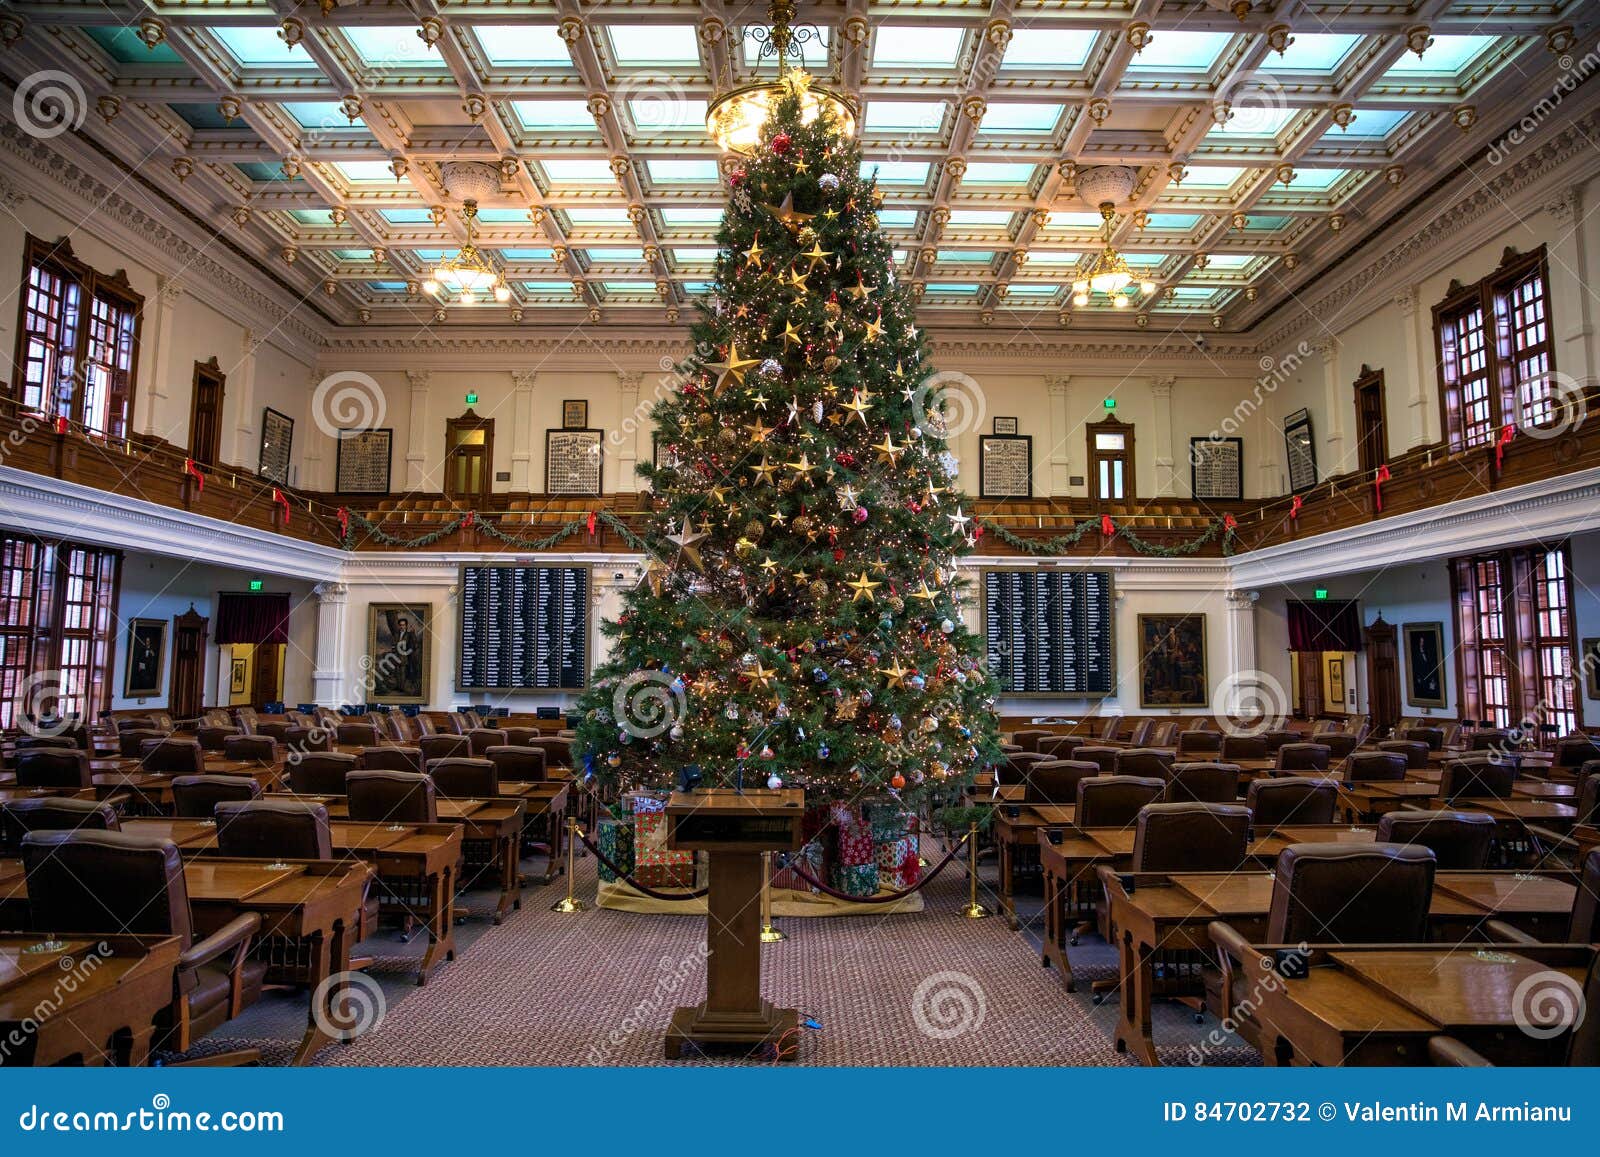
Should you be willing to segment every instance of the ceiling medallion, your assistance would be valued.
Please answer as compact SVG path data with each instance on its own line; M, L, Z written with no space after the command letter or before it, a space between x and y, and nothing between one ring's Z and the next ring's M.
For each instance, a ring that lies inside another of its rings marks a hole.
M804 69L800 46L817 36L809 27L792 28L796 8L792 0L773 0L769 5L770 30L753 29L753 38L760 43L760 59L777 58L779 79L743 85L713 100L708 109L706 123L708 133L724 151L750 156L759 146L763 129L781 95L793 93L800 99L802 123L809 124L827 110L845 137L854 136L857 112L850 98L815 82Z

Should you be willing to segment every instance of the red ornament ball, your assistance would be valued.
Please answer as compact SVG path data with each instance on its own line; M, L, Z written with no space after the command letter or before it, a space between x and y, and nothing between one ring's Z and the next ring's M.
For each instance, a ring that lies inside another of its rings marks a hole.
M746 169L740 168L735 170L730 174L729 179L730 187L737 188L744 184L747 178Z
M897 790L902 789L906 786L906 780L904 776L897 772L889 781L891 787Z
M775 134L771 141L771 148L774 153L781 156L787 155L790 151L792 146L792 140L787 132Z

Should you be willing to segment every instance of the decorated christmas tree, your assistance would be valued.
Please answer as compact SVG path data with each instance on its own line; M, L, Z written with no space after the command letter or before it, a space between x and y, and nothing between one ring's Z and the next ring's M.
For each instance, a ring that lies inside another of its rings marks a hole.
M980 642L961 622L955 558L976 544L978 530L956 483L957 464L945 444L944 396L926 381L931 373L909 292L895 277L890 245L879 229L875 180L860 176L860 148L807 95L808 77L788 71L758 143L729 178L730 202L721 227L714 288L694 330L695 354L682 368L675 390L653 407L661 462L640 466L657 499L646 575L606 630L614 645L582 703L580 737L592 775L621 788L670 786L684 767L696 767L705 786L804 786L811 801L850 800L892 789L906 796L959 782L998 759L991 681L982 667Z

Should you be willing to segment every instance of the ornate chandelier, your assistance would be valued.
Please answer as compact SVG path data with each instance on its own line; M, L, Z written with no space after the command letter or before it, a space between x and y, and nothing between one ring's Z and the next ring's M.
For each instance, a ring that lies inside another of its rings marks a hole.
M1079 308L1089 304L1091 292L1107 296L1115 308L1128 308L1139 294L1148 297L1156 293L1158 286L1151 281L1142 281L1135 287L1135 277L1126 260L1111 243L1112 224L1115 216L1114 204L1110 201L1100 202L1099 208L1103 221L1103 247L1096 256L1086 275L1073 282L1073 304Z
M856 108L849 98L815 82L805 71L798 47L816 34L809 28L794 29L795 4L790 0L772 0L769 6L770 31L755 30L755 38L761 42L760 59L777 57L779 79L743 85L715 99L707 109L707 132L724 151L750 156L759 145L761 132L780 96L791 91L800 97L802 123L809 124L827 109L845 137L853 136L856 126ZM787 66L792 54L794 67Z
M465 306L475 305L493 300L500 303L509 302L511 294L501 275L473 243L477 204L474 199L464 201L462 212L466 225L467 241L454 257L445 258L434 266L429 280L424 282L423 289L434 296Z

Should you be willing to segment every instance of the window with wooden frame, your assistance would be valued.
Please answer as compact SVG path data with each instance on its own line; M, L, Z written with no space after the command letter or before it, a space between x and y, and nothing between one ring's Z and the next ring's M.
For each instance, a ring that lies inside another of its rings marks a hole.
M29 235L26 242L13 389L15 399L24 409L67 420L89 433L117 439L126 436L134 395L143 297L134 292L124 276L100 274L76 259L66 239L51 244Z
M1496 728L1554 726L1560 735L1575 731L1582 725L1575 685L1569 554L1565 545L1551 548L1533 547L1453 561L1452 574L1460 644L1457 654L1461 712L1464 718L1486 721Z
M1493 444L1507 426L1537 427L1559 420L1559 400L1552 397L1552 376L1555 370L1548 305L1548 265L1544 247L1520 256L1508 249L1497 271L1468 287L1453 281L1446 297L1433 310L1438 362L1442 428L1451 452Z
M1087 425L1089 467L1093 497L1103 501L1125 501L1135 498L1134 469L1134 426L1109 415L1100 422Z
M110 673L114 652L113 608L116 594L120 553L77 544L33 539L16 535L0 535L0 729L16 728L26 717L67 717L90 721L110 706Z

